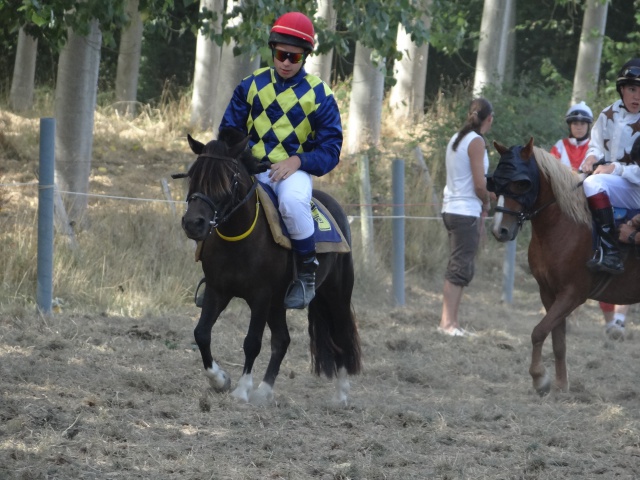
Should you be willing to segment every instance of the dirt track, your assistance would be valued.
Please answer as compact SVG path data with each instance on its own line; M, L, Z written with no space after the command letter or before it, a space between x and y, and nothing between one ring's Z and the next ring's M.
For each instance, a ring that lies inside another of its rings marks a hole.
M474 340L445 338L435 332L440 306L437 282L428 288L408 287L406 308L384 308L361 295L355 298L364 355L365 374L352 380L351 404L344 409L331 406L332 384L309 374L306 321L299 312L290 317L292 344L275 387L277 405L267 408L236 404L229 396L208 393L199 355L192 345L192 332L198 310L189 306L184 315L139 319L61 314L48 320L28 315L0 316L0 366L3 386L0 401L0 479L72 478L217 479L310 478L327 479L585 479L638 478L640 459L640 387L637 381L640 363L637 338L616 344L604 339L597 305L586 305L576 317L567 341L571 391L541 399L534 394L527 371L530 352L529 334L541 315L535 286L527 275L520 275L513 306L499 303L500 285L490 279L477 279L463 298L462 315L466 324L480 334ZM214 355L232 375L234 384L241 373L242 345L248 311L240 301L225 313L214 329ZM266 365L265 344L256 366L256 384ZM546 365L552 369L550 345L545 346Z

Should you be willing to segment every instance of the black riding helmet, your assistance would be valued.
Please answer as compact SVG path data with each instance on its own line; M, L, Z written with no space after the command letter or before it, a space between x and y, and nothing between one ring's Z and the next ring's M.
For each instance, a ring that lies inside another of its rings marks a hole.
M633 58L624 64L620 70L617 76L616 85L616 89L622 99L622 94L621 87L627 85L635 85L640 86L640 58Z

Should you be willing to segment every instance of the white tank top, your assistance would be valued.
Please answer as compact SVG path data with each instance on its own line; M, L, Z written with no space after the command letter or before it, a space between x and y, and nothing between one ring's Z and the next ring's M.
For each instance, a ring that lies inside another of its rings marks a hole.
M465 135L458 145L457 149L454 153L452 146L458 135L457 133L452 137L448 144L446 152L446 165L447 179L444 192L442 213L452 213L462 215L480 217L482 210L482 200L476 195L473 180L468 149L470 143L476 138L481 136L472 131ZM488 155L485 149L483 163L485 176L489 166Z

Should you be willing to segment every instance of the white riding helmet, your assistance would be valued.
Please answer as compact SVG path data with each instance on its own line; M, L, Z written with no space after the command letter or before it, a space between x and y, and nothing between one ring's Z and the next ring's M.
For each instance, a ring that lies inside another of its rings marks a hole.
M574 122L585 122L589 124L593 123L593 115L592 110L588 107L584 101L582 101L570 107L566 114L565 119L568 125Z

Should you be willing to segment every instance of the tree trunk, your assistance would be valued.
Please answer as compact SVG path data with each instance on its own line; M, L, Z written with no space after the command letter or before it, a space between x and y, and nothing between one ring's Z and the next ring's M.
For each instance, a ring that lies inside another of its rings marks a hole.
M10 105L13 110L19 112L29 110L33 104L34 83L37 51L37 40L26 34L22 27L19 31L15 62L10 93Z
M131 22L122 30L117 67L116 83L115 87L116 93L116 110L119 114L131 117L135 115L136 109L137 91L142 39L143 28L140 14L138 10L139 0L127 0L125 8Z
M199 30L197 41L194 75L194 83L191 106L191 125L204 130L212 128L213 124L216 93L221 59L221 48L208 35ZM211 31L220 31L222 22L222 16L224 9L224 0L200 0L200 10L206 7L210 11L218 12L218 21L209 25Z
M120 42L115 88L116 92L116 111L121 115L125 115L131 117L135 115L136 109L137 91L143 28L141 17L138 10L139 0L127 0L125 7L126 12L130 19L130 23L122 30Z
M244 54L236 57L233 53L233 48L237 45L232 39L231 42L222 46L220 65L225 65L220 70L216 92L215 105L215 109L213 113L213 132L215 137L217 137L218 129L227 106L232 96L234 90L241 80L250 74L260 66L260 56L252 59L249 54ZM227 13L230 13L236 5L242 4L242 0L229 0L227 6ZM237 17L230 22L230 26L242 21L242 17Z
M499 88L502 84L504 79L508 41L508 33L509 19L511 15L510 11L513 5L513 0L485 0L481 22L480 37L477 57L473 91L476 96L480 95L484 87L489 85Z
M67 42L63 48L59 57L55 103L56 133L56 158L57 182L61 189L73 192L67 198L67 213L72 224L80 225L86 210L92 151L94 116L96 101L101 42L102 38L98 23L95 19L91 22L89 34L85 37L79 36L69 29Z
M353 75L350 98L347 131L347 153L353 154L371 146L375 146L379 143L381 130L381 118L384 89L384 59L379 59L378 66L374 65L371 59L372 49L366 47L358 41L356 44Z
M504 82L508 84L513 83L515 74L516 46L516 2L513 3L509 13L507 32L506 60L506 64L504 76Z
M305 64L305 69L310 73L319 77L330 85L333 54L333 49L325 54L319 55L313 55L308 58ZM327 23L331 31L335 30L336 21L337 17L335 9L333 7L333 0L318 0L318 9L316 15L317 18L323 18Z
M428 50L429 45L426 43L419 47L413 42L403 26L399 25L397 37L397 49L403 56L401 60L396 62L394 66L394 75L397 83L391 88L389 100L392 114L396 120L417 121L424 115L424 101L427 70ZM422 20L426 28L430 30L431 20L430 16L424 15ZM427 7L431 6L432 0L424 0Z
M581 101L592 101L597 91L602 50L606 24L608 7L609 2L600 0L587 0L583 21L576 68L575 72L571 104L577 103Z

